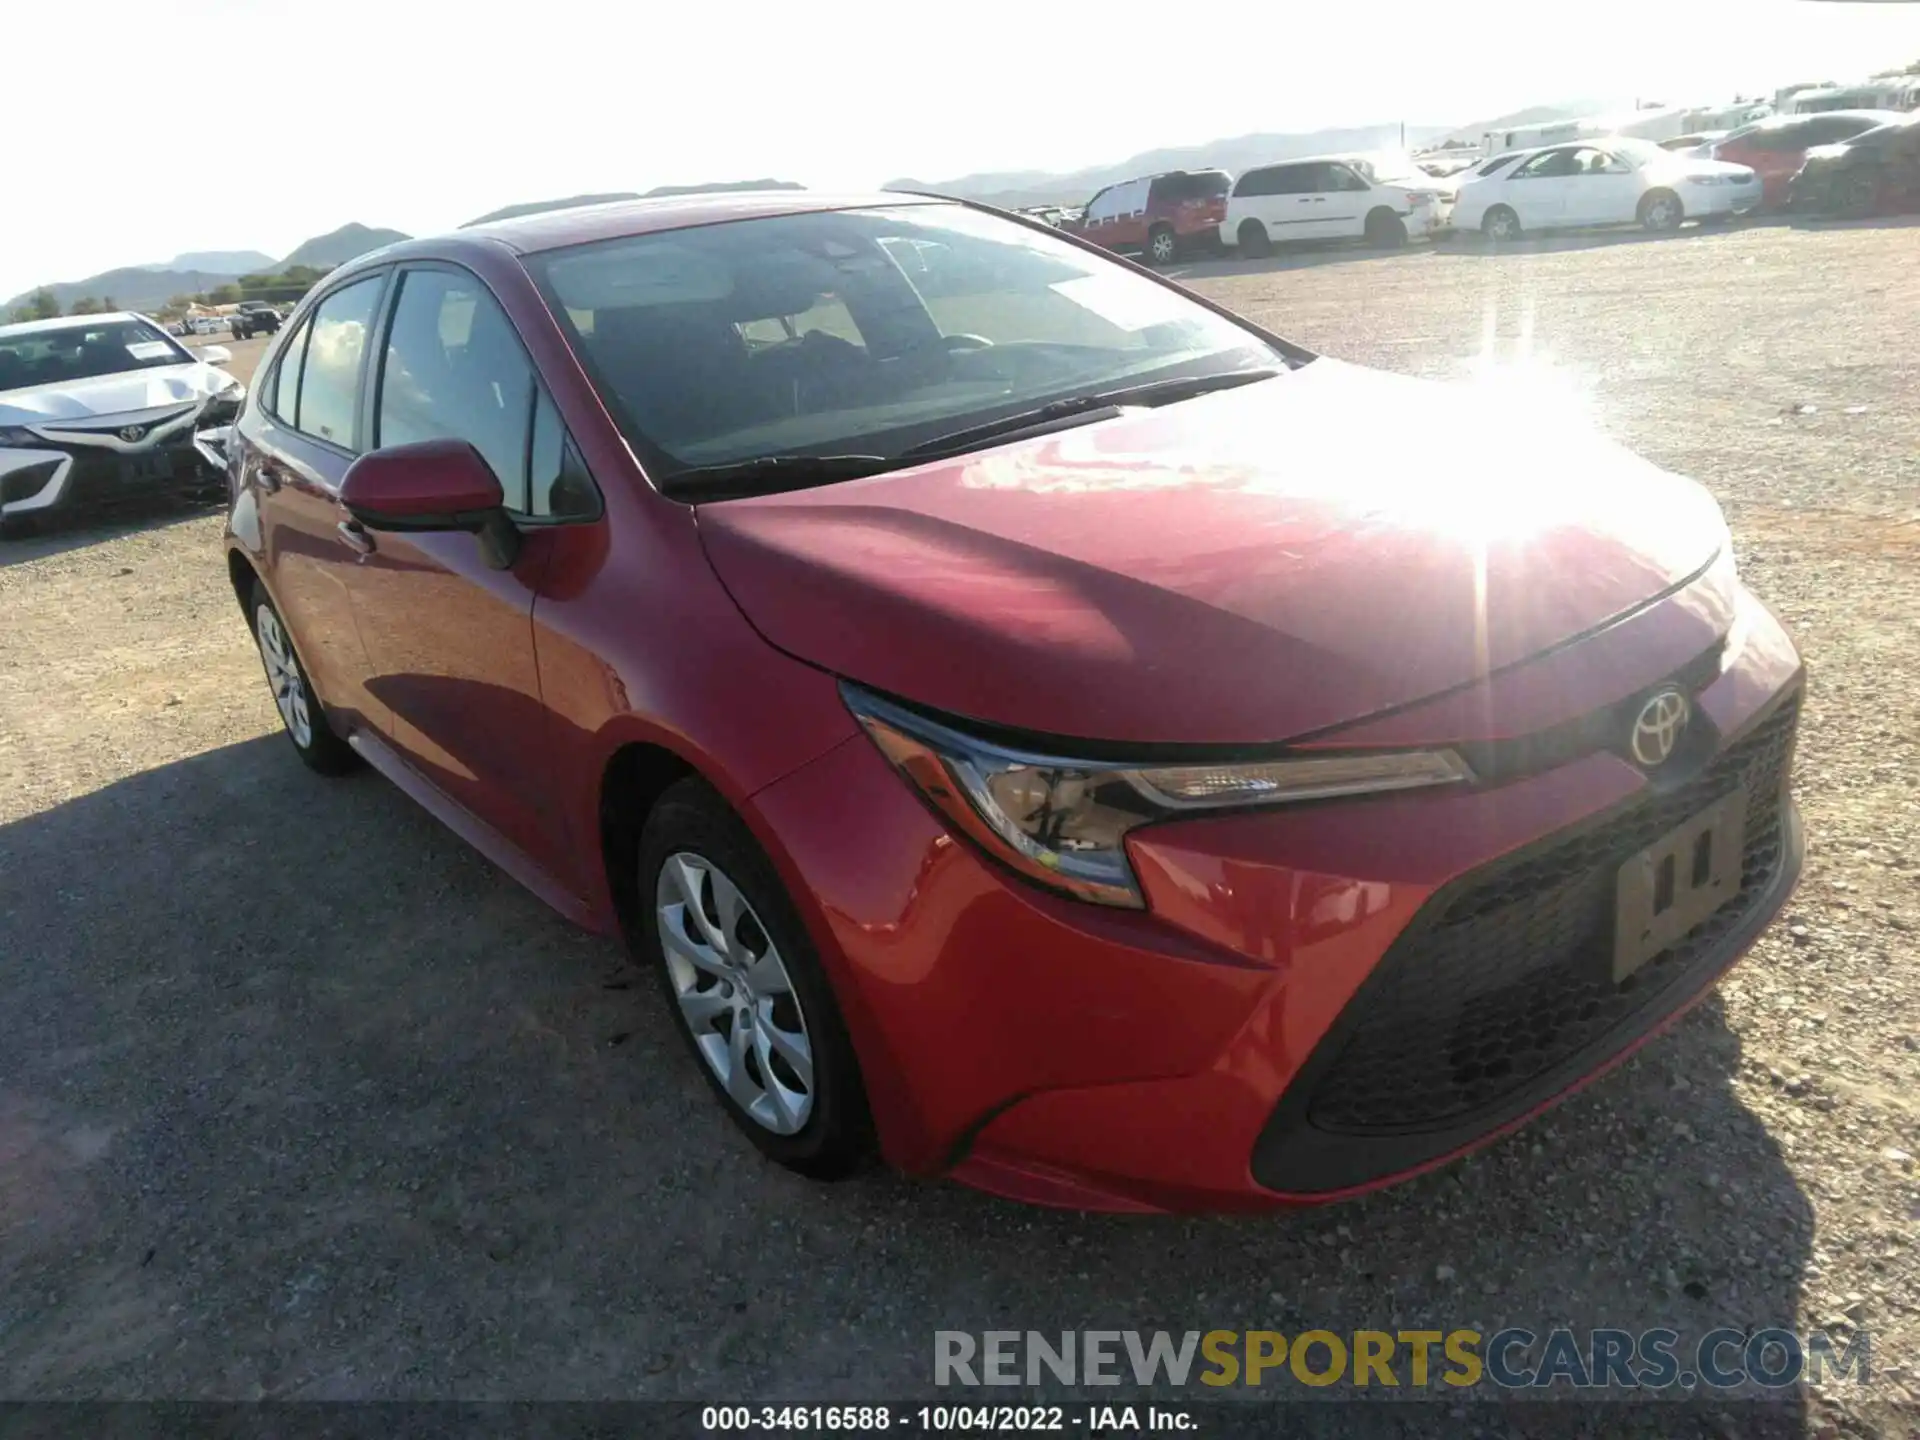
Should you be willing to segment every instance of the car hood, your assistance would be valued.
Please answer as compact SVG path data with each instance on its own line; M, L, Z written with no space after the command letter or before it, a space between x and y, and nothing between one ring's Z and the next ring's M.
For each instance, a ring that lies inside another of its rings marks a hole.
M65 384L0 391L0 425L29 425L102 417L202 401L239 383L222 371L199 361L102 376Z
M1669 183L1695 176L1714 175L1735 175L1750 176L1754 174L1753 168L1746 164L1680 154L1671 154L1668 159L1650 164L1647 168L1648 183L1663 181Z
M1487 386L1448 386L1321 360L1271 381L866 480L698 507L697 526L716 570L749 619L777 647L845 677L956 716L1042 734L1134 743L1256 743L1287 739L1446 691L1592 630L1672 589L1702 568L1727 540L1719 508L1702 489L1643 462L1552 407Z

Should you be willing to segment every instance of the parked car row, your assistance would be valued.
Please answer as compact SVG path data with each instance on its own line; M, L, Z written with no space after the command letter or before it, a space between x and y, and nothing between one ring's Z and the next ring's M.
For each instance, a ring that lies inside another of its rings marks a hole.
M289 307L281 308L264 301L242 301L234 312L226 314L188 316L170 322L166 327L168 333L177 336L231 333L237 340L275 333Z
M1721 221L1759 206L1763 188L1760 176L1751 167L1671 152L1652 142L1621 136L1564 143L1493 160L1459 187L1452 210L1452 225L1501 241L1516 239L1527 231L1636 223L1655 233L1676 229L1687 219Z
M1124 182L1097 192L1078 219L1060 226L1112 251L1142 253L1151 263L1163 265L1196 252L1242 251L1256 256L1267 253L1273 244L1296 240L1363 239L1389 247L1442 229L1455 180L1435 177L1399 152L1304 157L1248 170L1237 179L1223 170L1174 171Z

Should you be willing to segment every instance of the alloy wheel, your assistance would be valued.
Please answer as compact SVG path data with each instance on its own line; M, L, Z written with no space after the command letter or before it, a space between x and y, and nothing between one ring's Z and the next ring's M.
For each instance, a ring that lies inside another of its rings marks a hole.
M690 851L670 854L658 873L655 917L672 990L700 1054L729 1097L752 1121L775 1134L790 1135L802 1130L812 1112L815 1094L813 1049L804 1015L779 949L740 890L714 863Z
M1647 223L1650 228L1663 231L1674 227L1678 223L1675 202L1663 196L1651 201L1647 211Z
M304 749L312 743L313 733L309 703L304 682L293 652L276 614L271 607L262 604L256 612L255 629L260 652L276 705L286 728L296 745Z
M1159 231L1152 238L1152 257L1156 262L1164 264L1172 261L1175 254L1176 244L1174 235L1168 231Z

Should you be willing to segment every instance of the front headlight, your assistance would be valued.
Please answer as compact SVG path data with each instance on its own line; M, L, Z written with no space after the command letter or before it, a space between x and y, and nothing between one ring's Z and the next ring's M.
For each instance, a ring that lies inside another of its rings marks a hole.
M0 446L28 446L43 445L47 442L42 441L29 430L23 427L12 427L0 426Z
M1289 756L1187 764L1109 762L1035 753L989 741L842 683L847 705L885 755L943 816L1001 862L1033 880L1088 901L1144 909L1144 901L1124 849L1127 832L1152 821L1204 812L1470 782L1474 773L1459 755L1445 750Z

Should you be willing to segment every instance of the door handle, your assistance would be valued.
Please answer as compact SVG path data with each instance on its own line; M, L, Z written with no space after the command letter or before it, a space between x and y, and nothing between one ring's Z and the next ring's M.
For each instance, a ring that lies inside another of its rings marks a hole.
M376 548L373 538L356 520L341 521L337 526L337 533L348 547L363 555L372 554Z

